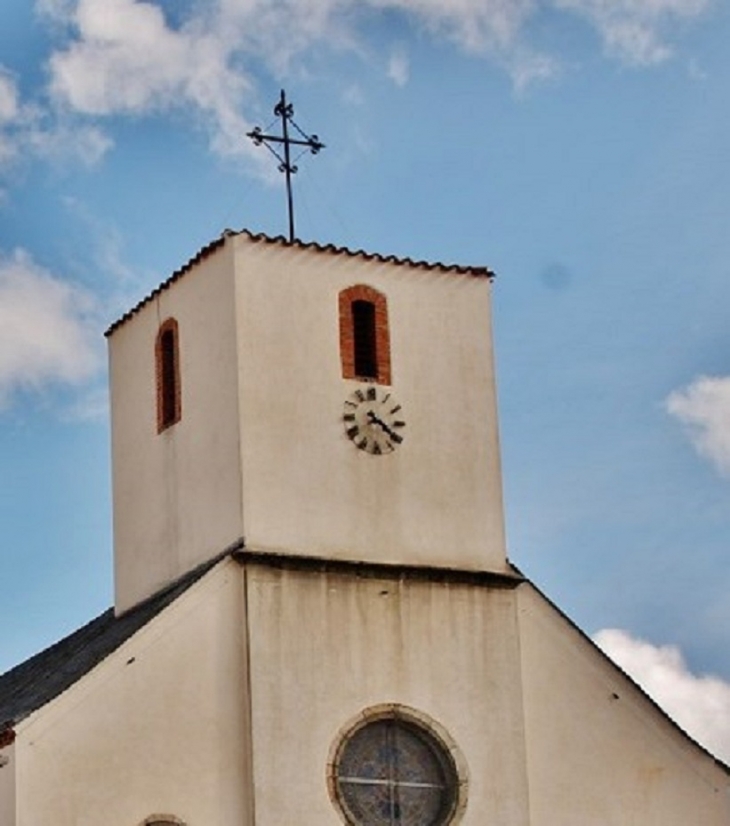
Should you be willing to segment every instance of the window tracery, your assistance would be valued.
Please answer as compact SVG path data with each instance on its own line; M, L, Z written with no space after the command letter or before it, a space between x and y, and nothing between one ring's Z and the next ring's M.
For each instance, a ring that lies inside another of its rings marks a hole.
M366 712L340 740L330 767L330 787L332 795L346 822L352 826L445 826L456 823L465 805L465 781L455 762L454 753L431 728L406 712L403 707L392 706L370 713Z

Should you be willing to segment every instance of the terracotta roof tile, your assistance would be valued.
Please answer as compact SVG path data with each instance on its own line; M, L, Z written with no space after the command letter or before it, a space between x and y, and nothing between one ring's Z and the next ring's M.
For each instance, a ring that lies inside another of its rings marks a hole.
M225 230L220 237L202 248L187 262L121 317L110 325L105 334L109 336L143 307L199 263L224 246L229 237L243 235L253 242L315 251L321 253L339 256L344 256L382 263L391 263L412 268L458 274L463 274L492 279L495 275L488 267L447 264L380 254L340 247L330 244L323 245L316 242L304 242L296 240L292 243L282 236L271 237L261 233L256 234L246 230L239 231Z

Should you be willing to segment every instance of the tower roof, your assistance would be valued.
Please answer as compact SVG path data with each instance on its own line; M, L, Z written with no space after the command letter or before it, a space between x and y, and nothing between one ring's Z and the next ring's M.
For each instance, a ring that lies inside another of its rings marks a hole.
M150 293L122 316L110 325L105 334L109 336L158 295L168 288L203 260L214 254L223 247L229 238L241 236L252 242L310 251L335 256L342 256L380 263L389 263L404 267L429 271L434 271L492 279L495 272L484 266L461 265L427 261L350 249L346 247L329 244L323 245L316 242L305 242L298 240L290 242L282 236L271 237L261 233L254 233L248 230L235 231L227 229L216 239L203 247Z

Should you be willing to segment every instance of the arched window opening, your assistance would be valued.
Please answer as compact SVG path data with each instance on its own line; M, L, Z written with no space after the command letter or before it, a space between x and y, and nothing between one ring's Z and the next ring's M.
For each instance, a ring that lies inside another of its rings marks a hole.
M184 821L173 815L152 815L144 820L141 826L185 826Z
M171 318L163 323L159 329L156 344L157 417L159 433L179 421L181 416L181 406L178 326L176 320Z
M168 425L175 421L177 416L176 387L176 364L175 337L173 331L169 329L163 332L161 337L162 401L162 413L163 425Z
M339 297L340 339L342 374L345 379L362 379L389 385L391 381L391 360L387 303L385 295L366 285L354 285L340 292Z
M351 304L352 319L354 358L354 364L355 374L360 377L377 379L378 374L377 363L377 350L375 316L375 306L371 301L355 300Z

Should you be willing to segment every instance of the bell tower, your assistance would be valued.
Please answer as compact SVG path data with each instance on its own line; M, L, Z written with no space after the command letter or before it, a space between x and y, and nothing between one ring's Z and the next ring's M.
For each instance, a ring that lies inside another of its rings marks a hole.
M230 232L206 248L109 330L114 482L116 605L121 612L198 564L239 543L244 551L337 560L505 573L506 569L490 319L490 273L486 268L450 267Z
M0 679L0 809L14 826L104 824L111 826L523 826L728 825L730 770L688 737L529 581L507 563L504 545L491 340L489 271L387 258L240 233L225 233L110 328L115 517L116 615L110 610Z

